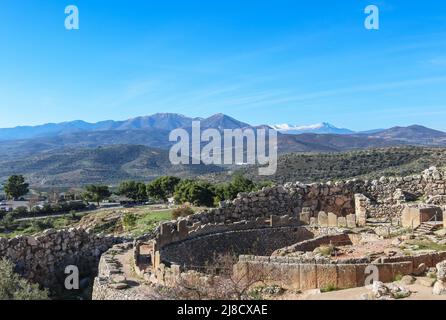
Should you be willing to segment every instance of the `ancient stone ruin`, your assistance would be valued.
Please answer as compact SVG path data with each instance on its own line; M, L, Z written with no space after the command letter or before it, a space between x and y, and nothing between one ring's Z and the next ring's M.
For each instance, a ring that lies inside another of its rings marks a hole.
M361 232L361 228L366 228L377 221L409 229L412 233L428 224L436 228L443 224L443 210L446 203L446 173L432 167L419 175L404 177L386 177L371 181L355 180L310 184L290 183L247 194L239 194L236 200L222 202L219 208L208 210L174 221L163 223L159 226L154 237L135 241L131 250L135 273L147 283L169 287L175 287L180 279L190 275L205 274L205 267L212 264L216 255L229 253L239 257L233 269L234 274L268 271L268 282L289 289L307 290L332 285L340 289L364 286L369 266L374 266L379 272L379 281L388 282L397 277L412 274L421 268L431 268L446 259L446 252L401 256L388 255L376 257L364 256L336 257L336 250L326 255L314 255L314 251L324 246L330 248L359 246L367 242L370 234ZM126 279L117 283L112 276L120 273L118 265L107 253L100 262L99 274L95 282L94 298L99 299L122 297Z

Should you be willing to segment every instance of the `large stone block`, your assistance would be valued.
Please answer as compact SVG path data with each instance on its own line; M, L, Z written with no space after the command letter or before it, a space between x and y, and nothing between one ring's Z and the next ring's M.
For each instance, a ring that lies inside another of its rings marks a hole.
M357 281L357 271L355 265L338 265L337 268L337 273L338 279L337 286L340 290L341 289L353 288L358 286ZM359 286L360 286L364 285L361 282Z
M304 264L300 265L300 289L302 290L317 289L317 276L316 265L312 264Z
M409 275L413 273L413 263L411 262L399 262L401 263L396 263L392 264L392 270L394 279L397 275L405 276L403 275Z
M300 215L300 221L306 224L310 224L310 213L308 212L301 212Z
M321 227L328 227L328 217L326 213L322 211L318 213L318 225Z
M367 197L362 194L355 194L355 209L356 221L357 225L362 227L366 225L367 215L367 208L370 203L370 201Z
M316 264L317 282L317 287L321 289L329 287L337 287L337 266L333 264L318 264L317 266Z
M346 216L347 226L349 228L356 228L357 224L356 226L356 216L353 214L349 215Z
M427 267L435 267L435 264L432 258L432 255L430 254L422 254L420 255L416 255L412 257L413 261L413 267L415 268L419 266L422 263L426 264Z
M335 213L329 212L327 216L328 224L329 227L337 227L338 225L338 217L334 214Z
M288 264L290 265L286 265L286 267L283 274L282 273L283 283L283 287L288 289L291 290L299 290L301 286L300 285L300 265L298 264Z
M440 207L431 205L425 205L421 206L417 205L408 205L404 207L401 217L401 223L404 228L409 228L414 229L421 225L421 223L426 222L431 220L435 220L435 216L440 221L442 217L442 210Z
M338 227L343 228L347 227L347 222L345 217L338 217Z
M179 239L182 240L186 238L188 234L188 232L187 221L183 219L184 220L179 220L177 224L177 230Z
M376 264L377 268L378 266L379 277L379 281L386 283L393 282L395 278L395 276L393 273L393 269L392 264Z

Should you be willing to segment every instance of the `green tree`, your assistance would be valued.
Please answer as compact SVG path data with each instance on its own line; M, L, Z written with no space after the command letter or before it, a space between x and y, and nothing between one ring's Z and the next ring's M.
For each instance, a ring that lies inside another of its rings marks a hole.
M215 194L212 187L209 183L201 181L189 180L182 180L177 186L175 190L175 199L177 202L184 203L188 202L197 206L203 206L212 207L214 204L214 200Z
M174 194L176 186L180 183L181 179L176 177L170 176L164 176L156 179L147 185L146 191L149 197L165 201Z
M85 187L85 191L83 195L83 198L87 201L89 201L96 202L99 207L100 202L106 199L111 196L111 193L108 186L100 185L89 185Z
M25 182L24 176L20 175L14 175L9 177L7 181L4 185L4 190L8 197L13 199L16 200L22 196L26 195L29 191L29 184Z
M4 258L0 260L0 300L47 300L49 299L47 290L40 290L37 284L31 284L27 281L14 272L14 268L13 264Z
M236 174L233 178L228 188L227 195L228 199L232 199L236 198L238 193L245 192L250 192L254 190L255 188L255 184L250 180L246 178L241 174Z
M121 183L118 189L117 194L124 196L135 201L147 201L148 197L147 193L146 186L145 184L141 182L131 181L127 181Z

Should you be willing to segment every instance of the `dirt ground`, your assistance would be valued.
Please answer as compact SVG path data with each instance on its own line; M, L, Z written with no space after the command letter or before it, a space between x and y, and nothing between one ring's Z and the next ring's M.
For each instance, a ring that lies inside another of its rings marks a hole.
M365 294L371 291L365 287L359 287L350 289L335 291L324 293L320 293L316 290L312 290L305 292L301 294L288 294L284 295L279 299L286 300L360 300L361 295ZM409 297L401 300L446 300L446 296L437 296L432 294L432 288L424 286L417 284L404 286L409 289L412 293Z

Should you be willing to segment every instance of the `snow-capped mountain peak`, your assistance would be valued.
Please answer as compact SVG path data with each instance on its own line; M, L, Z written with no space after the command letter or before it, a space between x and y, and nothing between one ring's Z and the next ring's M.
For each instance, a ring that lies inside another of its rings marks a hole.
M319 123L310 125L299 125L283 124L271 125L272 128L282 133L287 134L301 134L305 133L326 134L351 134L355 132L348 129L339 128L331 124L326 122Z

